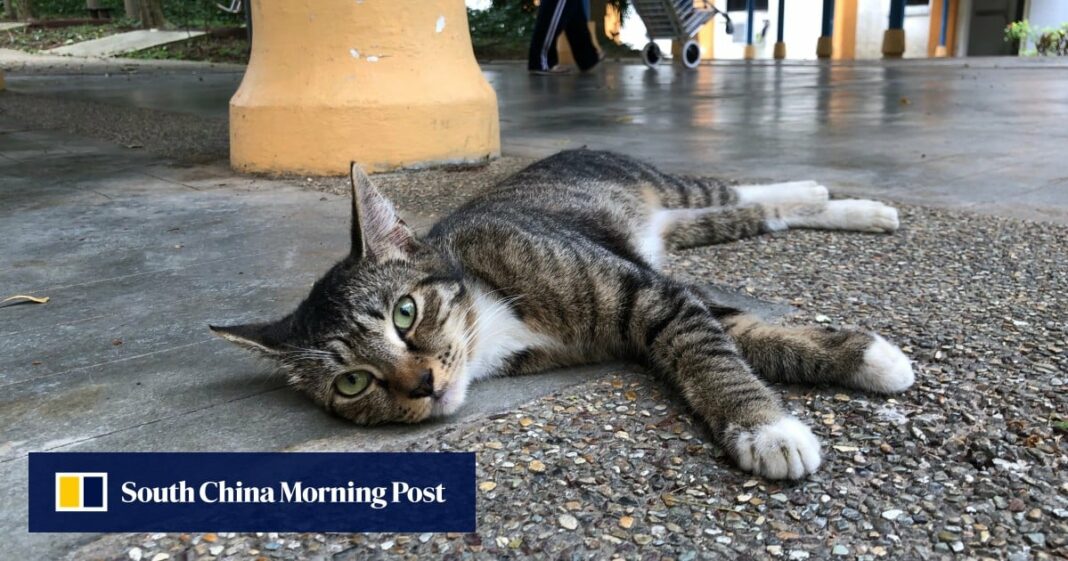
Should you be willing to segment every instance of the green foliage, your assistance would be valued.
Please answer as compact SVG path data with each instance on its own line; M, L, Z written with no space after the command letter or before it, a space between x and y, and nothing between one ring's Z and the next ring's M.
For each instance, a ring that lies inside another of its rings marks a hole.
M36 17L43 19L59 17L87 17L86 3L85 0L35 0L33 4ZM123 4L122 0L102 0L100 5L105 8L111 8L117 13L121 13L123 9Z
M107 25L81 25L57 28L18 28L0 33L0 47L23 50L32 52L99 38L124 30L126 30L117 26Z
M516 0L508 2L500 0L495 0L489 9L481 10L468 9L468 20L474 51L479 58L520 58L525 55L534 25L537 8L529 0Z
M209 35L205 35L186 41L151 48L123 55L132 58L159 60L163 59L176 60L192 60L216 62L241 63L247 63L249 45L247 39L243 37L217 37Z
M503 41L519 39L528 39L535 22L536 7L525 1L515 1L513 2L496 2L490 8L483 10L468 9L468 21L472 38L480 40L499 40Z
M225 4L228 2L217 0L162 0L161 4L167 21L171 26L183 28L210 28L240 26L245 22L242 14L233 15L219 10L215 3ZM34 9L37 19L83 18L88 16L85 0L34 0ZM125 14L123 0L100 0L101 7L112 9L112 18L122 18Z
M1005 30L1005 41L1019 41L1022 47L1031 44L1035 45L1035 50L1024 50L1020 54L1029 55L1037 54L1044 56L1068 56L1068 23L1062 24L1060 28L1044 28L1040 30L1033 28L1027 20L1022 20L1008 25Z

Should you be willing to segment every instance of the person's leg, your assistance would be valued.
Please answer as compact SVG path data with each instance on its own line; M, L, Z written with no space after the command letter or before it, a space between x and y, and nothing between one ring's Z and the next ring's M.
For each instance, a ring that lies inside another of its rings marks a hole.
M588 24L589 16L582 0L561 0L567 3L564 15L564 29L574 58L578 67L584 71L588 70L600 63L600 54L593 41Z
M557 61L555 42L561 31L564 12L569 2L565 0L542 0L539 6L533 31L528 60L528 69L534 71L547 71L553 68Z

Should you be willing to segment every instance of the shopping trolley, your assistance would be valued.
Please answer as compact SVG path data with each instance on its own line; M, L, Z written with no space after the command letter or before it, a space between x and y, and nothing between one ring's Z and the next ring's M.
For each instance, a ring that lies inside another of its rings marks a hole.
M700 62L701 54L699 45L693 38L700 28L713 18L716 14L721 14L726 19L727 33L733 33L733 25L727 13L719 10L706 0L632 0L633 5L646 28L649 41L642 50L642 58L647 66L653 67L663 59L662 51L654 41L658 39L672 39L682 42L683 46L681 52L683 64L688 68L696 68ZM696 6L698 2L704 5L701 9Z

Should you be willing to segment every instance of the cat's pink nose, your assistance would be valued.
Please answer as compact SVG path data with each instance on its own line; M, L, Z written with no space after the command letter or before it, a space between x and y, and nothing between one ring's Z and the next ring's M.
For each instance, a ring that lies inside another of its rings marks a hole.
M423 371L419 375L419 382L417 386L409 392L409 397L413 399L423 398L431 396L434 392L433 381L433 374L432 370L428 369Z

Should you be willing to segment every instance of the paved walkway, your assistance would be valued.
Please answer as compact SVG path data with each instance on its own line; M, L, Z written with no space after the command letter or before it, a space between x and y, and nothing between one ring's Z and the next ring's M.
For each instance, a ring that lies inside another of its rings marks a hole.
M51 54L84 57L109 57L186 40L203 35L204 31L166 31L154 30L138 30L114 34L102 38L85 41L51 49L45 52Z
M1068 144L1068 108L1061 95L1068 90L1068 63L1054 59L991 58L938 61L859 62L854 64L786 63L721 63L685 73L667 65L652 71L640 65L608 65L589 76L530 77L518 64L487 64L485 74L499 95L504 153L538 158L566 147L586 146L620 150L680 171L724 173L742 177L781 179L817 178L843 191L906 202L1068 223L1068 180L1060 164L1062 145ZM132 71L93 75L74 66L41 74L13 74L7 77L10 91L82 101L226 120L228 100L242 78L232 67L168 68L162 73L135 66ZM76 123L93 119L77 106L67 113L50 105L34 116L39 122ZM130 118L101 116L81 129L107 132ZM225 143L223 132L218 139L193 139L195 144ZM142 125L122 134L129 137L141 128L150 137L152 127ZM223 149L209 156L226 157Z

